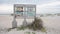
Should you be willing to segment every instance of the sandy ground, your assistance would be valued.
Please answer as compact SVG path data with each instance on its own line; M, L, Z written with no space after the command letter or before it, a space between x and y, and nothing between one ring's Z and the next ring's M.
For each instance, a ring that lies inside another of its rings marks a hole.
M60 16L51 16L47 17L38 17L42 19L44 26L45 27L46 27L48 33L46 34L60 34ZM9 28L13 27L12 26L13 16L7 15L3 15L5 16L0 16L0 29ZM6 32L1 32L0 34L18 34L16 33L21 34L25 34L22 32L28 31L26 32L30 31L31 32L30 30L21 31L17 31L13 30L14 31ZM16 19L18 27L19 26L22 24L22 23L24 19ZM37 34L45 34L47 33L38 32L34 32ZM28 22L32 22L34 20L32 19L27 19Z

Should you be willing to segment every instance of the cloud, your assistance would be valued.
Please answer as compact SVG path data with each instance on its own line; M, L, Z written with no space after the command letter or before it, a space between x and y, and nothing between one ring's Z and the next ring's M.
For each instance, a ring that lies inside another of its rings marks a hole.
M8 14L13 13L13 5L9 4L0 4L0 14L8 13L10 13Z
M57 2L53 2L44 4L39 4L41 5L38 4L36 8L37 10L36 14L37 12L37 14L46 13L55 13L53 12L57 13L55 12L60 12L60 8L59 10L60 6L60 1L55 1ZM5 13L13 13L13 4L0 4L0 14ZM28 4L26 3L22 3L23 4ZM20 3L16 3L16 4L20 4Z
M7 4L11 3L9 4L21 3L33 3L40 4L38 3L42 4L43 3L47 3L55 1L60 1L58 0L0 0L0 4Z
M21 3L38 3L40 1L38 0L0 0L0 4L10 4Z
M12 10L13 8L13 6L9 4L1 4L0 6L0 10Z
M45 4L39 5L37 5L41 8L43 8L49 6L53 6L60 5L60 1L56 1L58 2L53 2Z
M60 1L55 1L57 2L46 3L48 4L37 5L37 14L44 13L52 13L56 12L54 13L59 12L60 10L58 11L57 7L58 9L58 5L60 8L59 4L60 6Z

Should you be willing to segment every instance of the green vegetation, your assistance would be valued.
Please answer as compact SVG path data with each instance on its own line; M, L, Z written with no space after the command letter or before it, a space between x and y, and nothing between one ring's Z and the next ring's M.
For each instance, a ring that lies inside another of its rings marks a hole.
M32 32L32 34L35 34L35 32Z
M41 19L35 18L33 22L32 23L25 26L23 26L23 25L17 28L17 30L23 30L27 29L27 28L35 31L39 30L43 32L46 32L46 30L43 26L43 21Z
M24 30L28 27L22 25L19 27L17 27L17 30Z
M30 34L30 32L26 32L26 34Z
M44 27L42 28L41 29L42 32L46 32L46 30Z
M25 32L25 34L37 34L34 32Z
M28 27L29 29L36 30L41 30L41 28L43 28L42 20L37 18L35 18L35 20L31 23L33 24L29 24Z
M12 30L12 29L16 29L14 28L10 28L6 30L8 31L8 32ZM16 28L17 28L17 27L16 26Z
M11 31L12 28L10 28L6 30L9 31L7 32Z

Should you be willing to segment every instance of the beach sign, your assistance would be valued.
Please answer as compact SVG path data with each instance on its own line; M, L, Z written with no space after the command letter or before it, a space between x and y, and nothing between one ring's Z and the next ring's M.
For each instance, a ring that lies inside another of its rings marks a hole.
M25 18L23 17L30 18L34 18L36 15L36 5L30 4L14 4L14 12L16 16L16 18L21 18L19 17Z

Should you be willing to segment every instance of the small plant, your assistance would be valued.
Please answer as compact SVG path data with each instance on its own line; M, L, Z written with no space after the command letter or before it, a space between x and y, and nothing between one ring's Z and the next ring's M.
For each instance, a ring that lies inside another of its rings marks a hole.
M32 32L32 34L35 34L35 32Z
M6 30L8 31L8 32L12 30L12 29L16 29L14 28L10 28Z
M44 27L42 28L41 29L42 32L46 32L46 30Z
M35 32L25 32L25 34L35 34Z
M27 28L28 27L22 25L19 27L17 27L17 30L23 30Z
M30 32L26 32L26 34L30 34Z
M11 31L12 28L9 28L7 31L9 31L7 32Z

